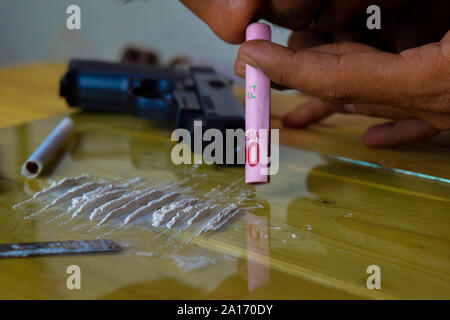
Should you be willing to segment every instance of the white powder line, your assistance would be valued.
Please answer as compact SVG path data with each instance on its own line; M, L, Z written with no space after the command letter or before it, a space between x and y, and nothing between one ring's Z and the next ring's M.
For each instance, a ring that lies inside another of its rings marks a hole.
M219 229L235 216L242 210L239 209L235 209L237 210L232 211L228 214L226 218L219 222L215 222L214 224L208 225L202 230L201 230L195 235L199 235L207 232L214 231Z
M67 210L46 222L46 224L48 224L52 223L61 218L71 213L69 212L71 211Z
M184 216L181 220L177 221L175 221L175 223L172 227L176 226L177 227L182 231L183 231L191 227L192 224L197 222L210 215L218 206L217 204L213 204L212 201L209 200L200 204L199 204L197 208L188 214Z
M236 187L235 185L244 180L241 178L236 180L224 189L220 189L220 186L222 185L218 185L215 187L210 191L205 194L205 197L210 197L208 198L214 197L218 194L221 198L222 197L227 194L232 193L242 187L242 184L237 186ZM233 188L234 185L235 187Z
M242 185L235 186L233 189L232 186L242 181L242 179L239 179L227 187L221 190L218 190L210 195L210 199L211 197L215 199L216 201L218 200L214 196L214 194L218 194L220 197L221 202L229 202L230 196L231 194L242 187ZM239 203L244 199L248 198L245 192L245 196L236 197L232 198ZM201 215L198 215L192 222L198 221L201 218L205 216ZM218 202L216 202L215 206L217 207Z
M198 216L205 217L209 215L217 206L215 204L208 207L207 204L208 206L209 201L206 202L199 205L200 207L203 206L203 208L199 210L196 214L194 210L194 216ZM166 244L167 245L176 240L179 233L180 232L184 231L190 227L189 221L193 219L192 218L184 220L188 220L188 224L187 224L180 228L178 232L169 237L169 238ZM190 243L195 236L195 234L192 235L192 236L181 244L178 247L177 251L183 247L184 247Z
M28 219L49 209L70 200L75 197L79 196L86 192L90 191L98 187L100 185L97 183L89 182L79 186L71 189L67 192L61 196L56 198L49 204L40 210L30 215L25 217L24 219Z
M72 203L70 207L64 212L58 215L50 220L46 222L48 224L54 222L62 217L67 215L74 210L76 210L85 205L88 201L101 195L111 190L115 190L119 187L110 184L105 186L100 186L92 191L83 194L79 196L72 199L71 202ZM60 226L65 224L65 222L62 222L57 225Z
M158 199L152 201L146 205L136 210L126 217L126 218L121 226L122 227L142 216L153 211L174 200L181 195L177 192L172 192L170 193L165 195Z
M114 209L108 213L106 215L94 228L95 229L114 218L131 211L135 211L140 206L144 205L150 201L162 196L163 192L162 190L152 190L145 193L130 201L118 208Z
M156 248L155 254L159 252L158 249L167 247L178 235L182 230L178 231L176 231L175 234L170 237L169 237L168 241L164 244ZM149 242L152 242L158 238L170 232L173 232L173 229L165 228L164 230L160 232L155 236L151 239L150 238ZM193 237L192 235L192 238L184 243L186 243L186 244L190 242L191 241ZM183 200L190 200L188 199L184 199L177 201L180 202ZM209 202L204 203L205 204Z
M60 179L60 181L51 183L51 185L47 188L46 188L41 191L36 193L30 198L13 206L12 209L15 209L27 203L37 199L38 198L64 189L75 185L85 180L89 176L86 174L84 174L77 177Z
M73 213L71 218L68 220L71 220L81 214L85 214L90 212L107 201L110 201L119 197L125 193L127 191L118 189L119 190L113 190L105 192L98 194L95 198L91 199L86 202Z
M143 179L139 177L135 177L137 178L133 178L124 183L123 183L119 186L122 188L128 188L137 184L143 181Z
M48 221L46 223L48 224L54 222L62 217L67 215L71 212L83 206L87 201L91 199L95 196L97 196L117 187L112 185L108 185L106 186L100 186L92 191L83 194L79 196L72 199L71 201L71 205L67 210ZM66 224L63 222L57 225L60 225L58 226Z
M243 186L245 186L243 178L239 178L237 179L225 188L224 187L223 192L230 192L230 193L242 187Z
M122 196L118 198L105 203L99 207L94 210L91 214L89 218L91 220L93 220L99 216L109 212L124 205L137 197L145 192L145 190L137 190L139 191L134 191L127 193Z
M106 184L108 185L101 185L97 188L91 191L85 193L78 197L76 197L71 199L71 205L68 209L68 211L71 211L76 210L92 199L97 197L102 194L111 190L117 189L120 188L111 184Z
M206 207L204 208L195 214L192 218L188 220L187 225L185 229L189 228L191 226L195 223L210 215L211 212L219 206L215 205L212 205L208 207Z
M196 236L200 235L205 232L217 230L219 228L223 225L238 213L241 210L237 207L238 206L234 203L223 209L217 214L212 218L196 232Z
M188 219L193 216L196 212L198 210L205 204L201 203L193 203L195 204L191 204L185 208L180 211L167 222L166 226L169 230L170 229L175 226L180 224Z
M71 214L70 218L58 225L66 224L79 216L89 214L89 219L93 220L98 217L103 217L89 232L99 228L108 221L124 216L123 222L118 228L114 228L104 235L120 230L126 230L125 226L143 217L150 219L153 226L160 226L165 225L165 231L158 234L151 241L159 237L175 227L179 232L168 237L168 243L172 242L180 232L190 229L192 233L192 238L209 231L213 231L220 228L240 212L239 204L248 197L249 193L242 189L242 178L237 179L220 191L220 185L205 194L211 199L206 201L196 198L183 199L176 201L176 199L195 187L198 183L193 186L182 186L187 181L191 181L190 177L171 184L164 182L145 190L135 190L135 184L141 182L141 178L134 178L122 184L114 185L106 180L98 180L98 182L89 182L76 186L76 183L86 179L87 175L77 177L66 178L54 183L49 187L35 194L29 201L50 194L58 192L58 196L38 211L26 217L27 219L44 211L71 201L69 209L46 223L52 222L67 214ZM219 195L223 197L230 196L238 190L239 194L233 197L234 202L226 207L219 210L217 202L224 203L224 199L219 199ZM76 226L71 230L78 230L90 224ZM63 188L74 186L65 192Z
M193 229L195 224L200 223L203 219L204 218L208 217L218 206L219 205L214 204L213 205L204 207L199 211L191 218L188 221L180 230L180 231L184 231L190 228ZM189 244L196 236L196 234L192 233L191 237L178 246L178 247L177 251L182 248ZM169 238L169 243L176 238L177 234L176 234Z
M143 194L152 190L156 190L159 187L163 185L167 185L167 182L163 182L156 185L149 189L145 190L134 190L116 199L109 201L105 203L101 206L95 209L91 214L89 218L91 220L93 220L99 216L108 213L114 209L118 208L124 205L128 202Z
M223 217L223 219L214 225L204 231L205 232L218 230L239 213L241 212L241 208L237 208L233 211L230 210L228 214L227 215Z
M243 183L243 179L242 178L235 180L235 181L225 188L221 190L216 191L215 194L220 193L220 196L223 197L226 195L229 195L238 190L243 186L242 181Z
M76 197L71 200L71 204L68 209L69 212L74 210L85 202L85 200L83 196L78 196L80 197Z
M156 227L160 226L166 222L175 215L176 215L178 211L199 201L199 199L182 199L165 206L153 214L152 225Z
M185 231L191 227L191 220L197 216L200 216L199 220L197 220L197 222L203 218L209 216L209 214L213 212L218 206L215 204L208 206L208 205L210 201L208 201L202 204L204 207L198 211L198 212L194 214L194 216L187 219L181 222L182 223L187 222L186 224L179 228L179 232ZM182 248L189 244L195 236L194 232L190 238L189 238L183 242L183 243L176 247L177 251ZM170 243L176 239L178 235L178 233L175 234L168 238L168 243Z

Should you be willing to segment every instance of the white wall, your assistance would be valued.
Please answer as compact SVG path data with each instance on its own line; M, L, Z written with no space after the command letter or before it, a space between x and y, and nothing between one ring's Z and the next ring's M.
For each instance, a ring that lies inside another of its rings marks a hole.
M238 47L227 44L218 39L207 26L176 0L156 0L144 1L136 0L127 4L117 0L0 0L0 65L45 60L66 60L72 57L104 58L115 59L119 56L121 47L129 43L157 48L165 60L176 54L183 53L196 57L215 61L226 66L232 66ZM66 7L71 4L78 4L82 9L82 30L70 31L66 29ZM273 31L274 42L285 43L287 32L276 27Z

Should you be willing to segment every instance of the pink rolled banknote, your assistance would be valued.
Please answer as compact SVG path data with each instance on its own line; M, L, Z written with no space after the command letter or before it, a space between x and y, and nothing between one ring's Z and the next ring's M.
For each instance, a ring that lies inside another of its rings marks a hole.
M245 113L246 129L246 151L245 180L247 184L260 184L269 182L268 167L270 123L270 103L271 99L270 90L270 79L265 76L263 72L246 64L246 109ZM253 23L246 28L246 40L271 40L271 31L270 26L262 23Z

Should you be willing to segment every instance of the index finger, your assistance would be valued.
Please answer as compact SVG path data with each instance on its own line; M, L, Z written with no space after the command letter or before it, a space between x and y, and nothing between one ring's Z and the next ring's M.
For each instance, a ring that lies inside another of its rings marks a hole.
M248 64L260 69L274 82L289 87L297 89L312 95L336 102L343 102L392 105L411 108L411 95L423 96L429 92L420 92L424 88L439 97L439 90L446 90L438 87L430 89L430 83L448 83L445 79L449 66L439 59L439 50L436 45L429 45L418 53L411 49L407 54L395 54L374 50L361 50L361 44L356 51L347 51L341 54L327 51L318 51L313 48L295 52L285 47L265 41L255 40L242 45L237 58ZM427 109L426 103L419 99L415 107L419 109ZM431 55L427 58L425 54Z

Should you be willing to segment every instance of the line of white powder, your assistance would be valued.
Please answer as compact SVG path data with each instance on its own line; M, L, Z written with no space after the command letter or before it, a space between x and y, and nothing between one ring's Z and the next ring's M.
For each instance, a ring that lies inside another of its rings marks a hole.
M218 206L214 204L209 206L210 201L203 202L197 198L183 199L173 202L177 197L181 196L182 192L171 191L182 184L184 180L164 187L158 190L154 187L150 189L129 191L125 189L142 180L139 177L117 186L111 184L105 185L93 182L88 182L70 189L36 212L26 217L27 219L49 209L69 201L73 201L67 212L74 211L69 221L80 215L89 214L91 220L102 215L105 215L93 229L115 218L128 213L121 226L124 226L146 215L151 214L149 218L153 226L160 226L166 224L165 228L170 229L175 226L181 230L193 227L197 230L196 235L219 229L240 211L239 207L234 203L214 214ZM14 206L14 208L43 196L62 191L83 181L89 176L82 175L78 177L66 178L54 183L49 187L37 193L31 198ZM235 185L239 181L235 181L220 192L222 196L226 193L234 191L240 187ZM218 193L218 190L211 190L208 195ZM201 222L210 217L206 222Z
M88 178L88 174L84 174L79 176L70 178L64 178L57 182L54 182L48 187L39 192L36 193L30 198L13 206L12 209L15 209L20 206L30 202L46 195L63 190L66 188L73 186L79 183L80 183Z
M169 230L170 229L176 225L182 224L183 221L185 221L194 215L202 208L203 204L204 203L194 203L196 204L192 204L181 210L167 222L166 226Z
M92 199L108 191L115 189L119 188L118 187L111 184L106 184L108 185L99 185L99 187L89 192L85 193L80 196L71 199L71 205L68 209L68 211L72 211L82 206L87 202Z
M146 214L150 213L155 210L160 208L164 205L175 200L175 199L181 195L180 193L176 192L172 192L165 195L158 199L154 200L150 202L146 205L136 210L129 215L127 216L122 225L123 226L129 223Z
M190 226L208 216L219 206L216 205L212 205L208 207L206 207L198 211L192 218L188 220L186 228L190 227Z
M153 214L152 225L157 227L163 224L173 217L174 216L180 211L189 206L193 205L198 202L199 202L199 199L182 199L165 206L158 210Z
M51 208L64 203L72 199L96 188L98 188L99 184L97 183L92 182L88 182L80 186L71 189L65 193L63 195L56 198L49 204L40 210L24 218L26 219L30 218L47 210Z
M91 220L93 220L98 217L104 214L106 214L113 210L122 206L138 196L145 192L144 190L139 190L137 191L133 191L122 196L118 198L105 203L97 208L94 209L91 214L89 218Z
M145 190L140 190L130 191L117 198L117 197L103 203L97 207L94 208L89 217L90 220L94 220L97 217L101 215L106 214L115 209L122 206L128 202L145 193L155 189L159 186L165 185L167 188L167 182L163 182L149 189ZM143 180L140 178L133 178L127 182L122 184L118 187L116 186L112 189L121 188L126 188L134 185ZM72 207L80 207L80 201L74 198L73 202Z
M87 201L75 211L70 219L72 219L81 214L84 214L89 213L97 207L108 201L110 201L119 197L125 193L127 191L119 189L108 191L97 195L97 196Z
M196 235L200 235L201 234L209 231L213 231L218 229L222 226L238 213L240 209L238 208L236 204L232 203L234 204L231 204L227 207L223 209L211 219L197 231Z
M162 190L153 190L146 192L136 198L113 210L106 214L106 216L93 228L98 228L98 227L114 218L127 213L135 210L141 206L146 204L150 201L162 196L163 192Z

